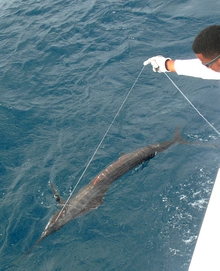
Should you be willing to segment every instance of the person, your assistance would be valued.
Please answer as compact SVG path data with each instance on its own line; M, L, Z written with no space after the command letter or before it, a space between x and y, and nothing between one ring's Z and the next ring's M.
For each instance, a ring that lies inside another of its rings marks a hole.
M197 58L196 59L180 60L173 60L169 58L166 58L160 55L152 57L146 60L143 64L146 65L151 64L154 72L175 72L179 75L182 75L196 77L206 79L220 80L220 25L211 25L202 30L195 38L193 43L192 48Z

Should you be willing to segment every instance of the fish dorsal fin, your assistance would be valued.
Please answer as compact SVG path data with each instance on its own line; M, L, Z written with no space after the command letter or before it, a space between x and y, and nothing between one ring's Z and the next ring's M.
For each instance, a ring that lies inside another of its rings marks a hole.
M91 202L90 203L91 209L96 209L101 205L104 203L104 196L100 196L96 198Z

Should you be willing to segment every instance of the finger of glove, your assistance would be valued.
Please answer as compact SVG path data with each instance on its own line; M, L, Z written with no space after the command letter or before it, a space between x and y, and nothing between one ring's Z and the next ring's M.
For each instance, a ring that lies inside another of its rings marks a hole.
M153 60L152 59L151 64L153 67L153 69L158 70L159 68L159 66L156 60Z
M154 60L151 62L153 69L153 71L156 72L161 73L160 67L157 62L158 61Z
M153 57L150 58L145 61L144 61L143 65L145 66L152 63Z

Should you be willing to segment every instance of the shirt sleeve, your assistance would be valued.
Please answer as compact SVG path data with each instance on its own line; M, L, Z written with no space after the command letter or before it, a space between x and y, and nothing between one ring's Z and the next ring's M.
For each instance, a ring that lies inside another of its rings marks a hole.
M189 60L175 60L174 65L175 70L178 75L182 75L196 77L204 79L216 80L220 80L220 73L218 72L216 72L204 66L199 59L191 59Z

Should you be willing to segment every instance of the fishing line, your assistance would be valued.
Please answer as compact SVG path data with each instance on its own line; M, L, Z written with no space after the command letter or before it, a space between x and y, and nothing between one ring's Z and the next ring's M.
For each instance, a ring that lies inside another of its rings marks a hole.
M61 214L63 210L66 206L75 190L79 184L81 180L86 172L88 168L95 156L103 142L108 133L112 126L119 114L124 105L128 98L130 94L138 80L140 76L143 71L145 66L143 66L143 67L135 80L132 86L128 92L125 98L115 115L112 121L106 131L97 147L94 152L84 170L77 182L74 188L70 194L68 198L60 211L54 223L57 221Z
M182 95L187 101L194 109L206 122L219 136L220 134L220 132L205 118L202 114L193 104L181 90L174 82L169 76L167 73L164 73L171 82Z

